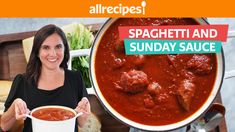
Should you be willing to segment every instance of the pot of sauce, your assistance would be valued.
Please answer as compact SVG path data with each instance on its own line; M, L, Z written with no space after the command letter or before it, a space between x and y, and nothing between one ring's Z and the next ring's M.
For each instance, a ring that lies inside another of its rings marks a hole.
M102 104L113 117L122 122L132 127L143 130L152 131L167 131L176 129L187 125L194 121L206 112L214 100L222 85L224 74L224 58L223 51L218 54L172 55L142 55L126 56L123 49L123 41L118 38L118 26L125 26L178 25L203 25L208 24L206 20L202 18L198 18L194 19L190 18L168 18L161 19L159 18L118 18L112 18L107 21L98 32L92 47L90 55L90 72L91 78L96 95Z
M81 115L83 114L81 113L76 113L76 111L68 107L62 106L51 105L47 106L44 106L38 107L34 109L30 112L30 115L26 115L26 117L31 118L32 122L32 126L33 132L49 132L53 131L60 132L66 132L64 131L72 132L75 130L75 126L76 118Z

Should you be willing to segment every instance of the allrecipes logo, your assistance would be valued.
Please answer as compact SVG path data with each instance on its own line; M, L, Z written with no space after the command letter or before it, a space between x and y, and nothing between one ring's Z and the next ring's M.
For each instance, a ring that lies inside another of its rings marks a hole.
M123 16L125 16L127 14L134 14L145 15L145 13L146 1L142 1L140 6L130 6L124 5L120 3L118 4L120 5L112 6L105 6L101 4L98 4L90 6L89 13L92 14L118 14L116 15L121 14Z

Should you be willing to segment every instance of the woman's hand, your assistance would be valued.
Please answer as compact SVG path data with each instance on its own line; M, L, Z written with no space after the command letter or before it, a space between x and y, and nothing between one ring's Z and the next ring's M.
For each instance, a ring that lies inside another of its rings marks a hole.
M7 111L2 114L1 121L1 126L2 130L6 131L10 130L15 123L17 119L18 120L25 119L27 113L28 115L29 111L26 104L22 99L18 98L16 99L15 99Z
M13 103L14 103L15 112L15 116L16 120L25 119L26 118L26 114L29 114L30 111L29 110L27 107L26 103L25 103L22 99L18 98L16 99L15 99Z
M75 109L78 113L80 112L84 112L83 113L79 118L78 116L78 122L80 127L83 127L89 116L91 112L89 100L85 97L84 96L78 104L76 108Z

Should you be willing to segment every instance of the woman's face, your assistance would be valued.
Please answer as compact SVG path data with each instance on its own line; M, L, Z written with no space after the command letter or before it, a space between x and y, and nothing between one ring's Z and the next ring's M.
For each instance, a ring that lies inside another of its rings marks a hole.
M60 36L56 33L54 33L46 38L42 44L39 51L39 57L42 64L42 69L46 69L53 70L59 68L59 67L63 60L64 56L64 45L62 40Z

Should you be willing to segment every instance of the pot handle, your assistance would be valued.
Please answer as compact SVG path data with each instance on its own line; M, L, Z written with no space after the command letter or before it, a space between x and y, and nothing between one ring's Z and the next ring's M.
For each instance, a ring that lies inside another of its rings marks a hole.
M68 69L72 69L72 60L74 57L85 56L89 56L91 51L91 49L80 49L78 50L71 50L70 53L70 59L68 65ZM87 90L88 94L93 95L95 95L96 97L96 95L95 91L93 87L89 88L87 88Z
M235 31L228 31L228 33L227 38L235 38Z
M76 118L84 114L82 113L84 112L80 112L76 114L75 117Z
M87 88L87 91L89 95L95 95L96 97L96 95L95 91L93 87L89 88Z
M187 132L206 132L214 130L221 122L224 117L225 113L225 108L222 104L218 103L214 103L206 113L201 117L197 120L190 124L189 129Z
M235 76L235 70L230 70L232 71L225 72L225 74L224 78L227 79L234 78Z
M91 49L80 49L78 50L71 50L70 53L70 58L68 64L68 69L73 69L71 68L72 66L72 60L74 57L85 56L89 56L90 54Z
M32 115L26 114L25 113L26 118L34 119L33 118L35 117L30 116Z

